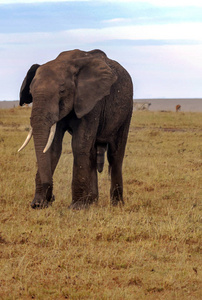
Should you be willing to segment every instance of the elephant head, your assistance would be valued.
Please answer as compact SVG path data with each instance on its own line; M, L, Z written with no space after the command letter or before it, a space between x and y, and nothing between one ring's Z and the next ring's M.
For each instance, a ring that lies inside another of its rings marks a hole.
M74 110L77 118L81 118L92 110L98 101L102 99L104 96L109 95L112 84L116 81L117 77L113 73L111 69L103 59L105 55L103 52L95 50L87 53L79 50L62 52L56 59L43 65L34 64L28 71L20 90L20 105L33 103L31 119L31 127L36 129L36 134L43 130L47 131L48 136L50 131L49 140L47 137L47 146L44 146L44 153L48 150L54 137L57 122ZM33 129L31 129L27 139L23 145L19 150L20 151L26 146L32 135ZM44 145L44 140L39 143Z

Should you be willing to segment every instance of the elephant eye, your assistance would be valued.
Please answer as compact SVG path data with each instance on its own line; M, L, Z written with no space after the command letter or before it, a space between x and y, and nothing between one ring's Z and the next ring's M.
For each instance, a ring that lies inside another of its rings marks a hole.
M60 95L64 95L65 91L65 89L60 89L60 93L59 91Z

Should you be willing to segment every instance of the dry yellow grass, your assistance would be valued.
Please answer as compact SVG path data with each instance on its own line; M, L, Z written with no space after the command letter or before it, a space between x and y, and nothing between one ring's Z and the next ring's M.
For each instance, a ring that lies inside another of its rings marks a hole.
M99 175L100 199L98 204L85 211L72 211L67 209L71 199L71 182L72 158L69 134L65 136L62 156L54 176L55 181L54 190L56 200L51 208L43 210L31 210L30 205L33 196L36 167L33 142L21 153L16 152L26 137L29 121L30 109L0 110L0 163L1 167L0 178L1 191L0 196L1 223L0 234L0 299L112 299L116 300L129 299L201 299L202 291L201 228L201 217L202 181L201 177L202 155L202 113L190 113L134 112L130 132L123 169L125 204L123 208L111 208L109 204L109 182L106 163L103 174Z

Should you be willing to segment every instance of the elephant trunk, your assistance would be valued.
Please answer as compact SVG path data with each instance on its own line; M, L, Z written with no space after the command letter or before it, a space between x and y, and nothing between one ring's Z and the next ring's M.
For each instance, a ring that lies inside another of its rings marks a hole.
M52 141L53 141L56 128L56 124L58 120L59 116L59 108L57 105L53 105L56 101L51 92L48 96L41 93L35 91L34 95L34 99L32 111L31 116L31 125L33 129L33 135L36 155L38 166L39 173L42 184L47 183L52 185L52 178L51 155L51 151L47 149L51 146ZM49 104L47 108L47 97L49 98ZM48 137L51 135L51 138Z
M33 133L34 143L37 161L39 173L42 185L43 184L47 184L52 185L52 174L51 163L50 150L45 153L44 152L49 136L50 130L50 126L44 126L44 124L38 123L38 124L33 126Z
M57 115L48 111L44 108L44 99L40 99L40 101L35 97L35 103L33 103L33 107L31 117L31 126L33 130L33 136L36 156L38 168L36 179L36 191L34 199L32 203L32 208L43 207L48 207L51 202L55 200L52 193L53 189L53 178L52 180L53 172L53 167L51 161L51 155L52 151L49 148L54 138L54 133L55 132L51 133L52 139L49 138L52 125L56 130Z

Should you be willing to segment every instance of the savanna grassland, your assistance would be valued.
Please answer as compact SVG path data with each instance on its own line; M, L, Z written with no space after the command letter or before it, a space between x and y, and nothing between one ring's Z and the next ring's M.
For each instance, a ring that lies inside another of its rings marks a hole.
M202 159L202 113L146 112L134 112L123 166L125 207L110 208L109 195L110 185L106 161L104 172L99 175L100 198L97 205L83 211L68 210L71 199L72 158L70 136L66 133L63 145L63 153L54 176L54 193L57 199L50 208L42 210L32 210L30 205L34 192L34 183L36 164L33 140L22 152L17 153L27 134L29 126L30 109L17 108L9 110L0 110L0 167L0 210L1 214L0 241L0 299L109 299L113 300L134 299L201 299L202 291L201 224L202 202L202 179L201 175Z

